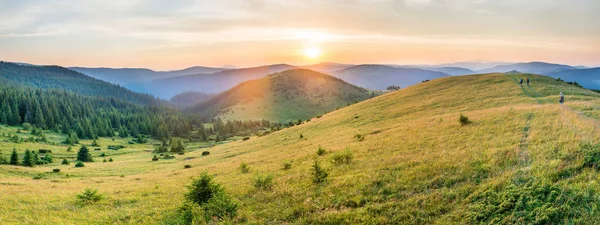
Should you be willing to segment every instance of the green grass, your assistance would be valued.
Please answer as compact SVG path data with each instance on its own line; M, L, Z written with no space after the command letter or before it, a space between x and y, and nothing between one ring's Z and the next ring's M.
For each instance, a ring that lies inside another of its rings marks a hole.
M194 150L172 160L151 161L154 140L114 152L102 150L115 159L113 163L89 162L83 169L60 165L61 157L74 157L76 152L66 153L66 146L31 143L24 143L14 146L20 149L47 148L53 150L56 163L32 168L0 165L0 219L1 223L52 224L90 224L105 223L128 224L153 224L167 222L178 215L176 210L182 206L187 184L204 172L208 172L238 204L237 216L229 222L310 224L360 224L459 224L492 223L496 224L571 223L597 224L600 219L597 209L600 205L597 167L592 166L600 152L593 147L600 143L599 126L600 95L550 78L532 75L532 87L520 87L513 79L523 75L491 74L442 78L386 94L327 114L304 124L245 141L238 140L206 149L204 144L189 143L185 150ZM86 189L97 189L105 197L94 204L78 205L76 196ZM314 185L311 170L316 158L328 174L326 182ZM273 178L268 191L256 190L256 176L269 173ZM349 163L335 163L335 155L351 152ZM126 144L127 139L100 139L102 147L112 143ZM6 157L13 147L12 143L0 141L0 148ZM457 121L461 113L469 118L470 124L463 126ZM559 91L566 93L565 105L557 104ZM248 163L250 173L241 173L240 163ZM325 148L330 154L318 157L315 150ZM0 132L15 132L16 128L1 127ZM294 165L284 170L281 165L292 160ZM62 140L61 135L47 134L50 139ZM209 156L200 156L203 150L211 151ZM52 173L52 168L61 168L61 173ZM33 180L37 174L43 174L43 179ZM356 134L363 136L363 141L357 141Z

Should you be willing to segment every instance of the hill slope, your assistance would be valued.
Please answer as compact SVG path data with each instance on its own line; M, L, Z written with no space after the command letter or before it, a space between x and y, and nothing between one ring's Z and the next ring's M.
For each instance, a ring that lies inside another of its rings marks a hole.
M155 104L160 101L149 95L137 93L126 89L120 86L112 84L96 79L92 78L80 73L63 67L55 66L37 66L19 65L14 63L0 62L0 80L26 86L35 87L46 89L62 89L72 91L79 94L90 96L111 97L136 103L145 104Z
M197 74L205 74L223 71L223 69L219 68L197 66L181 70L169 71L155 71L143 68L97 68L75 67L69 68L76 71L98 79L123 86L133 91L156 94L152 92L153 90L145 86L145 82L153 80L186 75Z
M314 117L352 103L368 99L370 96L368 91L345 82L339 79L317 72L305 69L293 69L273 74L261 79L244 82L229 90L214 97L206 102L196 106L194 110L203 111L210 110L218 112L223 118L240 120L253 119L264 119L285 122L289 121L304 120Z
M576 68L566 65L554 64L542 62L531 62L527 63L519 63L504 65L499 65L488 69L478 70L477 73L503 73L515 70L521 72L526 73L530 73L541 74L546 75L553 72L575 69Z
M591 68L587 69L578 69L562 71L558 72L550 73L548 75L555 78L560 78L567 81L573 81L577 82L583 86L583 87L596 90L600 90L600 68Z
M294 68L294 66L283 64L278 64L272 65L258 67L227 70L210 74L201 74L175 77L155 80L147 84L147 87L158 96L166 98L170 98L176 94L188 91L193 91L207 93L219 93L227 90L242 82L250 80L262 78L270 74Z
M61 165L42 166L35 168L19 168L18 173L5 173L1 186L4 194L0 196L0 217L7 223L32 222L32 215L43 214L34 222L58 224L83 223L124 223L153 224L173 217L181 206L189 179L207 170L239 204L237 223L345 224L544 224L575 223L598 224L600 217L596 210L600 203L597 165L600 161L599 131L600 95L547 77L521 74L491 74L441 78L410 87L346 107L300 125L265 135L197 151L193 149L184 156L169 160L151 161L152 153L141 150L130 155L114 155L115 163L87 163L85 168L62 167L71 176L53 175L48 170ZM81 210L74 210L75 195L90 187L97 189L108 198ZM324 184L313 185L311 169L317 159L329 174ZM258 190L253 185L258 174L270 174L274 177L272 190ZM335 161L346 149L353 154L348 163ZM515 80L529 75L533 85L520 87ZM463 127L457 122L461 112L473 122ZM563 105L557 105L557 94L565 91L567 102ZM31 176L42 173L52 175L51 179L33 180ZM241 173L239 167L243 161L249 165L250 173ZM317 156L318 147L326 149L326 154ZM284 170L281 165L289 161L291 168ZM211 151L209 156L201 156L203 151ZM13 167L4 166L8 170L17 170Z
M398 68L390 66L380 65L360 65L333 72L332 75L342 79L352 84L362 87L377 90L384 90L391 85L396 85L401 87L405 87L420 83L424 80L430 80L448 76L448 74L421 69L409 68Z

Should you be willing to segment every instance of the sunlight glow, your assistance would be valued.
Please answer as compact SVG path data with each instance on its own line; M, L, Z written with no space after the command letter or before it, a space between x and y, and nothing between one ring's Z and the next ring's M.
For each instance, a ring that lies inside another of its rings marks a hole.
M322 54L322 50L318 48L314 47L310 47L303 50L304 55L309 58L313 58L313 59L318 57Z

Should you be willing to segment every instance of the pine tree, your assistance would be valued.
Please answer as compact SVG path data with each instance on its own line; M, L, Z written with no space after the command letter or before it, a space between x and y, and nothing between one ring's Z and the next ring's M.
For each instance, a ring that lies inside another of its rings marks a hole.
M19 165L19 161L18 154L15 148L13 148L13 149L10 160L10 165Z
M93 162L93 159L89 152L89 150L86 145L82 145L77 154L77 159L78 161L87 162Z
M33 167L35 164L34 158L31 152L27 149L23 157L22 165L24 166Z

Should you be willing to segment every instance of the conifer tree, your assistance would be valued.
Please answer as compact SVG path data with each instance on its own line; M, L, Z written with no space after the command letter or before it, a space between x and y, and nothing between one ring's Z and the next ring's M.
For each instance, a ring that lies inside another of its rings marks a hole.
M15 148L13 148L13 149L10 160L10 165L19 165L19 161L18 154Z
M90 153L89 154L89 150L86 145L82 145L77 154L77 160L83 162L93 162L93 159Z

